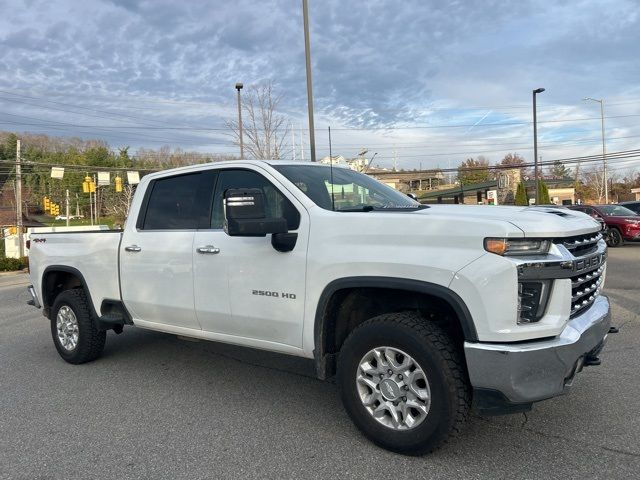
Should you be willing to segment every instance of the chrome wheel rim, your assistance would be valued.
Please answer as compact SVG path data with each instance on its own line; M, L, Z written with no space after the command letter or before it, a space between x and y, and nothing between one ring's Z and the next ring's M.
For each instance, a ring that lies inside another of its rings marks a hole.
M71 308L65 305L63 305L58 311L56 321L57 336L60 344L65 350L70 351L74 350L78 344L79 334L79 330L77 318L75 314Z
M431 395L429 383L426 374L419 364L410 356L401 350L390 347L379 347L371 350L363 356L358 366L356 377L356 386L359 397L366 411L379 423L394 430L407 430L415 428L425 420L429 412L431 404Z

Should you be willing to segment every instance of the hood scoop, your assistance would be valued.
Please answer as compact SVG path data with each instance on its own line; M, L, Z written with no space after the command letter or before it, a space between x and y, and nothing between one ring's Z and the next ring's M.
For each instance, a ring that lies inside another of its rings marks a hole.
M534 211L544 213L553 214L562 217L569 217L573 216L566 210L550 207L531 207L530 206L529 211Z

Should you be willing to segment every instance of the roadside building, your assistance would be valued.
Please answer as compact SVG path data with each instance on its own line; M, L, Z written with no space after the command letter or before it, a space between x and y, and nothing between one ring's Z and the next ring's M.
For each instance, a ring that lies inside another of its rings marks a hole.
M16 212L15 207L0 207L0 241L4 241L4 246L5 256L9 258L19 258L19 241ZM27 237L26 233L28 228L33 227L39 227L44 224L31 220L23 214L23 252L27 253L26 244Z

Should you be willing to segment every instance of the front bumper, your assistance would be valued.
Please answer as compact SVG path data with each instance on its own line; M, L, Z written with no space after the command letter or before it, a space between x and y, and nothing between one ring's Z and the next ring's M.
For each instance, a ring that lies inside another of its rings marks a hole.
M562 394L571 383L575 374L581 370L585 357L590 353L595 356L603 346L610 327L610 310L608 298L601 294L586 312L570 320L560 335L552 339L511 344L487 343L465 343L464 347L469 375L472 386L478 392L491 392L492 396L482 395L483 398L503 398L509 405L528 404Z

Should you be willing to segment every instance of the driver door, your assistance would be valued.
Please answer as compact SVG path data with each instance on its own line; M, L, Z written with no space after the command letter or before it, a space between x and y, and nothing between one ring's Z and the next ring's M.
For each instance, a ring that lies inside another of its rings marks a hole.
M233 338L233 343L255 345L255 340L266 341L301 348L306 280L306 261L309 227L309 220L305 209L292 195L262 173L252 169L220 169L214 195L211 229L196 231L194 242L194 292L196 315L203 330ZM258 188L264 192L267 214L273 218L286 217L289 231L299 234L294 250L281 254L271 244L271 234L264 237L230 237L223 230L224 213L223 198L225 190L236 188ZM219 302L220 292L212 290L212 284L221 289L225 279L230 315L226 313ZM217 254L200 254L197 249L208 246L217 250ZM213 275L217 279L213 282L209 281Z

